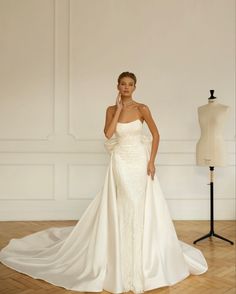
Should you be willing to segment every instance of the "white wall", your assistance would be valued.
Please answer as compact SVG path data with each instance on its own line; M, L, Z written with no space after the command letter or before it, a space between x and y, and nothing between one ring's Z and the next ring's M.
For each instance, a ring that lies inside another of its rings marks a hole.
M156 171L174 219L209 219L209 171L207 167L197 167L195 161L195 147L200 134L197 116L197 107L206 103L212 88L222 104L231 105L231 113L225 128L225 137L228 153L228 166L223 168L215 168L215 219L235 219L234 183L235 153L234 147L235 93L235 1L231 0L83 0L0 0L0 65L0 220L78 219L102 186L109 157L103 146L105 138L103 132L106 106L114 104L117 93L116 86L118 74L127 70L135 73L138 80L134 99L149 106L160 132L161 140L156 160Z

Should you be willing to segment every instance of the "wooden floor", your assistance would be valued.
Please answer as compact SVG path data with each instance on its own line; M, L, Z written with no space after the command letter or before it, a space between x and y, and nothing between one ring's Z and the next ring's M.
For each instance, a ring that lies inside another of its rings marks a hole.
M159 288L155 290L147 291L144 293L151 293L195 294L236 294L236 280L235 263L236 259L235 244L235 221L215 221L215 232L234 242L234 245L231 244L215 237L209 238L202 240L196 244L193 244L193 241L209 232L209 221L174 221L175 228L179 239L201 250L206 258L209 267L208 271L202 275L195 276L191 275L182 281L173 286ZM32 278L24 274L19 273L7 267L0 263L0 294L45 294L80 293L82 292L68 291L63 288L54 286L42 280ZM23 222L0 222L0 248L5 247L11 238L19 238L34 232L54 226L70 226L76 224L76 221L27 221ZM110 293L104 291L100 293Z

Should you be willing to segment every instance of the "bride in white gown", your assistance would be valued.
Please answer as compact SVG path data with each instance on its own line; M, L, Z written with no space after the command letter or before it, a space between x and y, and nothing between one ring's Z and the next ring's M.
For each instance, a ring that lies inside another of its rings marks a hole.
M144 119L153 134L159 134L147 106L136 102L132 100L132 93L135 89L136 77L133 73L124 72L119 77L117 86L120 92L115 105L108 108L106 115L106 123L104 131L109 139L105 141L105 146L110 154L110 160L103 185L83 214L78 223L74 226L58 228L54 227L26 236L20 239L12 239L7 246L0 251L0 261L9 267L37 279L41 279L58 286L71 290L97 292L104 290L114 293L119 293L131 291L138 293L164 286L169 286L181 281L191 274L196 275L202 274L208 270L208 265L201 251L178 239L159 181L155 173L154 160L158 145L157 136L153 135L153 140L142 133Z

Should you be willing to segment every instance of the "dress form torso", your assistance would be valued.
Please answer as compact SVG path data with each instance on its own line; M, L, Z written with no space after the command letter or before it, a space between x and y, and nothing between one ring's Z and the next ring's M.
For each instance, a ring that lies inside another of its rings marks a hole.
M225 158L226 156L225 145L222 133L223 133L223 127L229 110L229 106L218 103L218 99L209 99L208 104L203 105L198 108L198 116L201 132L201 136L197 143L196 148L196 161L197 165L204 166L226 166Z

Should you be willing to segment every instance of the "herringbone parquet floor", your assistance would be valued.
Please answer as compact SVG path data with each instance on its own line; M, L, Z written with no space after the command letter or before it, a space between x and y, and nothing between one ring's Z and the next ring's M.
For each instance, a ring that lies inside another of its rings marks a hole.
M215 221L215 232L234 242L234 245L214 237L202 240L194 245L193 241L209 232L209 221L174 221L175 228L179 239L202 250L203 253L208 263L209 268L207 272L202 275L195 276L191 275L176 285L169 287L163 287L158 289L145 292L145 293L156 294L162 293L163 294L169 293L174 294L236 294L236 274L235 265L236 261L235 240L236 230L235 225L235 221ZM54 286L42 280L32 278L24 274L19 273L7 267L0 263L0 294L63 294L70 293L78 294L82 292L69 291L62 288ZM54 226L68 226L76 224L76 221L23 221L19 222L0 222L0 248L4 247L11 238L19 238L34 232ZM105 291L100 293L109 293Z

